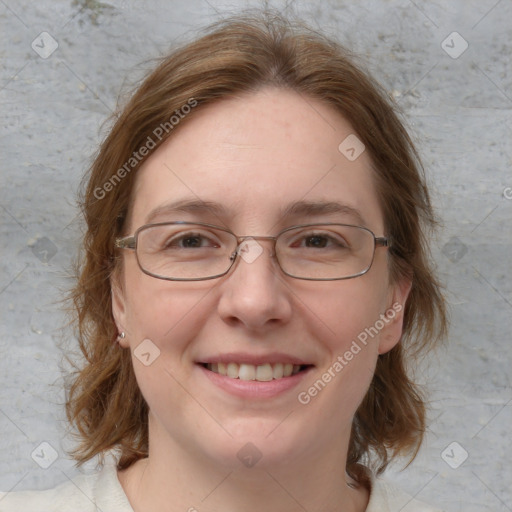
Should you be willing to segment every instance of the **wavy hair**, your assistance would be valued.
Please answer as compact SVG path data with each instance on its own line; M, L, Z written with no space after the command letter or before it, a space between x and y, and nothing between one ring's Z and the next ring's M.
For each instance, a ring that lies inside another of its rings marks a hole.
M86 223L81 257L77 265L77 280L71 295L78 343L85 360L74 369L67 391L66 413L80 441L72 453L79 465L113 448L119 452L118 469L124 469L148 454L148 407L137 385L129 351L119 349L113 342L117 334L112 312L110 279L121 263L113 243L122 233L130 207L137 171L144 159L127 168L125 163L153 136L156 127L169 125L169 119L193 98L198 104L174 129L168 129L155 144L157 148L203 106L233 95L255 91L265 85L285 88L324 102L348 120L371 156L374 178L383 212L386 233L394 240L389 262L391 279L412 278L412 288L405 307L402 339L392 350L379 357L372 382L354 417L346 468L349 474L360 481L366 480L364 467L381 473L394 456L409 454L413 459L421 444L425 429L425 400L406 370L410 359L433 348L446 335L447 317L443 297L430 260L428 241L436 222L419 156L389 96L355 61L349 51L336 42L310 29L300 21L290 20L274 12L264 11L230 17L215 23L196 39L177 48L163 58L114 117L111 128L83 182L79 203Z

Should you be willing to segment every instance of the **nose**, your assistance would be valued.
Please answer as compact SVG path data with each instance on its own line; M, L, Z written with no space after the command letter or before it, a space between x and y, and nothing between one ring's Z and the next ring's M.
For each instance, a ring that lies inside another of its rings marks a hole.
M239 245L234 265L224 278L220 287L221 295L218 305L218 312L222 319L232 325L242 325L253 331L261 331L281 323L286 323L291 318L292 308L291 300L292 296L273 253L273 240L257 241L253 238L247 238ZM257 237L262 239L266 237Z

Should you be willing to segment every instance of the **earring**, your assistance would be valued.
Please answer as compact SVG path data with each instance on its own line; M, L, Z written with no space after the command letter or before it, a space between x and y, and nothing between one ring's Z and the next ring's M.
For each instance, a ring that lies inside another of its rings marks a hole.
M116 339L116 342L118 343L121 341L119 340L125 339L126 335L125 336L125 332L120 332L122 333L119 333Z

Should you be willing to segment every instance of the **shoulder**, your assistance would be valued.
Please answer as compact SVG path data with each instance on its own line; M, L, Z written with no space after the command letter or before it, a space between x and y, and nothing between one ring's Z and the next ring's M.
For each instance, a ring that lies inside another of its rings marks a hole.
M117 477L116 465L108 462L99 472L87 475L80 475L52 489L42 491L0 492L0 512L77 512L96 512L100 510L104 512L133 512L133 511Z
M418 500L380 478L371 478L371 488L370 499L366 511L367 512L442 512L440 509L430 506Z

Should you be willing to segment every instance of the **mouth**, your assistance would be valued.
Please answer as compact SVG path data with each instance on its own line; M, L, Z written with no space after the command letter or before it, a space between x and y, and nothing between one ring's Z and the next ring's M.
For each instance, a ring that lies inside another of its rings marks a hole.
M215 362L211 363L198 363L205 369L216 374L236 380L248 381L269 382L275 380L285 379L306 371L310 369L313 365L308 364L276 363L266 363L257 365L251 364L232 362Z

